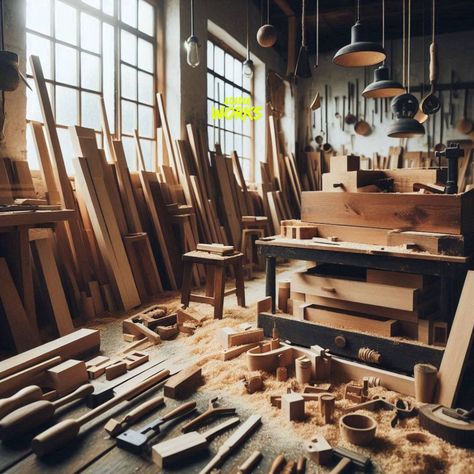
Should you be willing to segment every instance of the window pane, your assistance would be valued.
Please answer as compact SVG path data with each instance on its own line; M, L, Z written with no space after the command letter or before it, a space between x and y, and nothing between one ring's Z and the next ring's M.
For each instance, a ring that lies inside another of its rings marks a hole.
M128 98L133 100L137 99L137 70L128 66L122 65L121 68L122 73L121 76L121 81L122 97Z
M224 75L224 51L216 45L214 48L214 71L220 75Z
M134 138L124 136L123 138L122 136L122 141L126 158L127 163L129 168L133 171L137 169L136 164L136 151Z
M27 120L33 120L43 122L43 119L39 103L38 96L35 90L31 90L27 87ZM52 88L51 84L47 84L48 94L52 104Z
M100 0L82 0L82 2L97 9L100 9Z
M213 62L214 56L213 45L214 44L209 41L207 43L207 67L212 70L213 68L214 70L214 60Z
M234 138L233 134L230 132L225 132L225 144L224 151L226 154L230 154L234 149L234 142L233 138Z
M234 81L234 72L233 68L234 62L234 58L226 52L225 57L225 76L228 80L233 81Z
M138 72L138 101L149 104L153 106L154 104L154 92L153 75L141 72Z
M234 148L238 156L240 157L243 155L242 151L242 136L238 135L235 135L234 146Z
M100 53L100 24L99 20L90 15L81 12L81 46L82 48L96 53Z
M242 162L241 163L242 171L245 179L247 182L250 178L250 160L244 159L240 161Z
M224 83L221 79L215 78L214 85L215 83L215 97L216 101L222 104L224 101Z
M27 158L30 169L39 169L39 162L36 148L33 135L32 128L31 126L27 126L27 133L26 137L27 141Z
M212 99L213 97L214 99L214 76L208 73L207 76L207 97Z
M137 65L137 37L123 30L121 32L121 60L133 65Z
M113 14L114 16L114 0L102 0L102 11L107 14L112 16Z
M128 101L122 100L122 132L128 134L133 134L134 130L137 129L137 108L136 104Z
M98 57L90 54L85 53L81 53L81 86L84 88L99 91L101 90L100 83L101 85L100 76L100 61Z
M50 15L47 13L51 11L51 0L27 0L26 9L27 13L26 18L26 27L33 30L40 32L47 35L51 35L51 26Z
M56 123L60 125L70 126L78 124L77 115L77 92L73 89L60 86L56 86Z
M248 158L250 158L251 154L250 148L251 144L250 138L246 137L244 137L243 142L243 147L242 156Z
M107 23L103 23L103 90L104 100L106 105L110 129L112 133L115 133L115 65L114 52L115 48L114 35L114 28Z
M56 38L65 42L77 45L77 10L74 8L60 1L56 0L55 15L55 34ZM42 11L42 15L46 14Z
M71 139L70 133L68 129L61 128L57 128L57 131L61 149L64 159L67 173L70 175L74 175L75 173L73 163L73 158L75 159L77 156L74 150Z
M154 55L153 46L150 42L140 39L138 41L138 67L152 73L154 72Z
M240 61L236 59L234 59L234 82L239 86L243 85L242 84L242 65Z
M139 30L151 36L154 36L154 10L153 6L144 0L139 0L139 13L138 26Z
M78 84L77 57L77 52L75 49L58 44L56 44L56 58L55 56L56 81L77 86Z
M138 128L140 136L145 137L154 138L154 123L153 108L145 106L139 105L139 126Z
M34 55L39 56L41 63L44 75L46 79L52 79L51 56L51 42L48 40L36 35L27 32L26 38L27 44L27 57L29 58L30 55ZM27 73L32 75L29 59L27 62Z
M225 83L224 98L223 100L227 99L232 100L233 98L233 88L231 84Z
M125 23L133 27L137 27L137 0L121 0L121 20Z
M99 96L95 94L87 93L82 93L81 96L82 100L81 104L82 122L82 126L99 130L101 129L100 119L99 104Z
M213 106L214 108L214 102L210 100L208 100L207 103L207 108L208 124L213 124L212 111Z

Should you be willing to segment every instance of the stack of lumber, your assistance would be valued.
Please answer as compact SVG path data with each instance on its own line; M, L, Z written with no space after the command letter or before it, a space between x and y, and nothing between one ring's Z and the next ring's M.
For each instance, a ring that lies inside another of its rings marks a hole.
M381 336L403 336L416 339L424 343L442 345L446 344L447 322L438 321L438 303L437 299L438 283L435 277L386 271L341 266L321 265L303 272L294 273L291 278L290 291L290 306L294 315L315 323L375 334Z

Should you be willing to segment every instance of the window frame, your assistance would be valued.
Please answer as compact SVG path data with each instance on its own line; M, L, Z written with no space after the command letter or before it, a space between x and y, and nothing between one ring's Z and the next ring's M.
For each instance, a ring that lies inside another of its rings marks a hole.
M216 98L208 96L208 84L207 84L206 93L206 125L207 133L209 133L209 127L212 127L214 137L218 133L220 142L223 134L229 133L249 139L250 144L249 149L249 156L243 156L244 145L243 147L244 140L242 140L242 153L238 157L245 175L244 161L248 161L249 167L249 174L244 178L252 183L255 179L255 151L254 130L255 128L254 121L249 120L249 134L245 133L244 124L242 124L242 130L239 132L234 130L230 131L225 128L213 123L209 116L209 103L220 106L224 105L225 95L224 91L220 103ZM243 93L248 94L253 105L254 103L254 78L250 78L250 86L248 89L244 87L243 83L240 85L225 76L225 57L224 60L224 75L217 72L207 64L206 84L210 75L223 82L225 89L225 84L239 90ZM242 63L247 59L240 54L219 38L208 31L208 42L220 48L235 59Z
M68 88L75 91L77 112L76 117L82 125L83 121L82 104L82 93L88 93L100 97L104 97L104 23L108 24L113 28L114 44L114 83L113 87L114 107L114 121L113 134L121 139L134 137L133 133L123 133L122 116L122 99L135 104L137 112L137 126L141 144L144 140L152 143L152 154L151 158L153 162L155 151L154 142L156 141L157 113L156 101L157 85L157 52L158 8L155 0L142 0L150 5L154 11L154 22L153 37L138 29L138 24L140 0L137 0L137 26L133 27L122 21L120 0L113 0L114 8L114 15L110 15L102 11L102 0L100 8L95 8L79 0L59 0L63 3L75 8L77 12L75 45L56 38L56 23L55 22L56 0L51 0L50 17L50 35L29 28L25 24L25 36L29 34L37 36L50 42L51 78L45 78L52 107L56 118L56 86ZM77 85L58 81L56 77L56 44L74 49L76 56L76 73ZM82 48L81 44L81 13L86 14L100 21L99 53ZM99 90L90 89L82 86L81 53L89 54L99 59ZM121 71L122 63L134 69L137 79L137 99L130 99L123 96L123 90L121 86ZM136 53L137 57L137 64L133 65L122 60L121 35L123 30L137 37ZM139 71L152 76L153 90L153 99L152 104L139 101L138 92L138 75ZM140 39L152 44L152 72L141 69L138 64L138 52ZM139 123L139 106L152 108L153 120L153 132L151 137L141 135ZM100 128L95 130L97 137L100 137L99 146L103 146L104 142L103 132ZM135 151L133 158L136 169L138 169L138 158ZM56 124L57 129L67 129L69 125ZM32 78L32 74L27 74L27 78ZM129 156L129 165L133 157ZM27 124L31 121L27 117Z

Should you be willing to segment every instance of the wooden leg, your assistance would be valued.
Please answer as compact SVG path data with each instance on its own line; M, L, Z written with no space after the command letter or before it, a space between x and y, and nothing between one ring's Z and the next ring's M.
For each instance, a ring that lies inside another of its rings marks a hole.
M184 307L190 306L189 305L190 296L192 284L192 269L193 265L192 262L187 261L183 263L183 275L181 291L181 302Z
M210 265L206 265L206 296L210 297L214 296L214 266Z
M276 263L276 258L271 256L266 258L266 296L270 296L272 299L272 313L275 313L276 285L275 281Z
M241 263L235 263L234 267L236 286L236 293L238 305L245 308L245 291L244 282L243 269Z
M222 319L223 313L224 294L225 284L225 268L221 266L214 268L214 319Z

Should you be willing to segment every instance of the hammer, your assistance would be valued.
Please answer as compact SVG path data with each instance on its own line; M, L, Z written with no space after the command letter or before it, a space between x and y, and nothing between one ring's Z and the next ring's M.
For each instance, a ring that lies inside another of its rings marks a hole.
M342 472L352 463L360 469L365 472L369 467L371 463L370 458L362 455L358 453L342 447L336 447L332 449L333 455L334 456L340 459L339 463L330 471L330 474L338 474Z
M196 408L196 402L188 402L181 405L163 416L158 418L146 425L140 431L129 429L116 437L118 447L126 450L135 454L140 454L146 446L149 440L159 433L161 425L175 418L191 413Z

